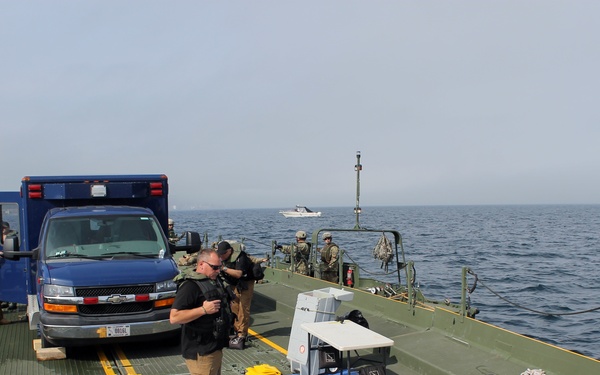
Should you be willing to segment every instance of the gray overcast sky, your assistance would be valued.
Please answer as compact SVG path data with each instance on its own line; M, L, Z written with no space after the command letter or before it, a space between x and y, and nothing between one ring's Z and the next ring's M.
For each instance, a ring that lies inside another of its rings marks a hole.
M170 202L180 208L288 208L301 203L312 208L355 205L355 152L362 151L361 205L600 203L600 104L600 2L596 1L88 1L0 1L0 158L4 164L0 190L17 190L24 175L165 173L170 179Z

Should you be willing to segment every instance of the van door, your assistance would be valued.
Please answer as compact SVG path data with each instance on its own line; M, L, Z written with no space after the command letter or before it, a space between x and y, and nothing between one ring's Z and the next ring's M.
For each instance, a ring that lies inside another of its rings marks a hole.
M0 256L0 301L7 302L14 302L23 304L27 304L27 275L29 274L31 258L22 258L17 261L8 260ZM4 237L9 236L17 236L21 244L21 230L20 209L19 204L21 200L19 192L0 192L0 222L2 225L2 235L0 238L0 251L3 250Z

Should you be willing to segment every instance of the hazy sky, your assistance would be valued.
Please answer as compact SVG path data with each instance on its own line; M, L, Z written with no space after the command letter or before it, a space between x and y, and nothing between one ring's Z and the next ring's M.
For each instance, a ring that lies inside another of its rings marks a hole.
M180 208L288 208L300 203L312 208L355 205L355 152L362 151L361 205L600 203L600 21L600 1L280 1L0 1L0 157L3 167L0 190L17 190L24 175L165 173L170 181L170 202Z

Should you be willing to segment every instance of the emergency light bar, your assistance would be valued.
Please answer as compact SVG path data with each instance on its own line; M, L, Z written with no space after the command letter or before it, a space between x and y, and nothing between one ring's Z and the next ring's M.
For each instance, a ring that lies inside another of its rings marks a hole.
M42 198L42 185L40 184L30 184L32 185L28 185L28 198L33 199L37 199Z
M94 197L106 197L107 193L107 190L105 185L92 185L91 188L91 196Z
M27 197L30 199L57 199L61 200L72 199L101 198L122 198L127 199L132 198L157 197L165 195L165 187L163 182L153 182L131 181L125 182L93 181L86 181L84 182L62 183L39 183L27 185Z

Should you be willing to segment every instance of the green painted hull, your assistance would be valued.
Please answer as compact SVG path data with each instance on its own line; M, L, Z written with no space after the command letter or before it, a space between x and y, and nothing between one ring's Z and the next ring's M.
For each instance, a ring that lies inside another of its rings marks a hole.
M263 301L271 301L276 310L291 315L287 321L292 320L298 293L332 287L338 287L355 292L352 302L343 302L336 313L339 317L345 312L356 309L360 310L367 319L371 329L394 340L388 363L388 374L496 374L520 374L528 369L542 369L547 374L600 374L600 361L518 334L478 320L463 316L455 311L441 307L416 306L411 309L408 303L373 294L367 291L340 286L316 278L296 274L283 269L266 268L265 284L259 284L255 290L255 303L259 304Z

